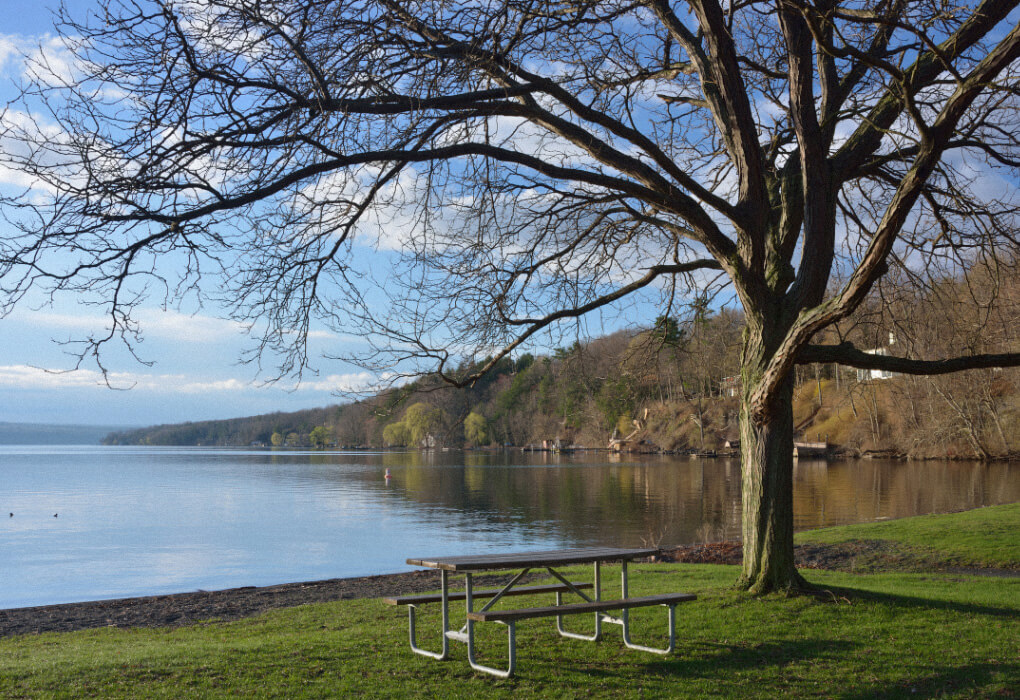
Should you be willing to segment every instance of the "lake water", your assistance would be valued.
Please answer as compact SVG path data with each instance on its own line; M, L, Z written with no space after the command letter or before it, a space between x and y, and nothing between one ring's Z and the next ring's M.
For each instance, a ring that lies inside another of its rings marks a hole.
M403 561L412 556L600 545L680 544L740 537L739 466L735 460L629 456L451 452L417 453L342 453L114 447L0 447L0 608L409 571ZM956 510L1020 500L1020 464L947 462L894 462L871 460L827 463L803 460L795 468L795 508L797 529ZM393 479L382 478L388 467Z

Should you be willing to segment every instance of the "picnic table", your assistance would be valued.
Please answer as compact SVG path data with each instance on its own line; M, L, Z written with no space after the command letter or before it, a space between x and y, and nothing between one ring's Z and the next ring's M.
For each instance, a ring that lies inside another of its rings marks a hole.
M635 597L629 596L628 562L658 554L655 548L627 548L593 547L562 550L406 559L409 565L438 569L441 575L441 594L396 596L384 599L387 604L408 606L410 646L414 652L440 660L448 658L450 639L467 644L469 662L472 668L503 678L513 675L516 667L516 621L541 617L557 617L557 631L563 636L590 641L601 640L603 622L622 626L624 644L629 648L666 655L675 649L675 605L697 598L688 592ZM633 643L630 638L629 609L654 605L668 607L669 642L666 648L653 648ZM507 670L486 666L477 662L474 625L478 622L496 622L507 626L509 658ZM419 605L439 602L442 606L442 648L437 652L424 649L417 645L415 609ZM621 598L602 599L601 564L621 561ZM505 597L556 593L556 606L498 609L495 605ZM474 573L517 570L501 589L475 590L472 579ZM589 635L568 631L563 626L564 615L595 613L595 631ZM579 564L594 564L593 581L569 581L556 568ZM450 629L449 602L465 600L467 623L459 630ZM542 567L559 583L529 586L518 585L531 570ZM463 574L465 582L464 591L450 591L450 573ZM574 594L581 602L563 603L563 594ZM488 602L476 611L475 600L487 598ZM607 612L620 610L618 618Z

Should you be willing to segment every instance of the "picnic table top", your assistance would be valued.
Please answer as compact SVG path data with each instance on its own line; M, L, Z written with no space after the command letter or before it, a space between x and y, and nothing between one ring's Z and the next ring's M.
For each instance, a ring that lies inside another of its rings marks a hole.
M406 560L407 564L450 571L469 571L565 565L609 561L627 560L650 556L658 553L658 548L630 548L590 547L558 550L455 556L446 556L430 558L410 558Z

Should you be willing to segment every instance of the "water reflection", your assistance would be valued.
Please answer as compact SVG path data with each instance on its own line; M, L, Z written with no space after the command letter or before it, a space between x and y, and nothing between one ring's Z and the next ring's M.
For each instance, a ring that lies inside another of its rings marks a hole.
M363 479L365 489L387 489L378 476L388 467L393 475L388 491L419 509L470 513L483 522L549 527L574 544L690 543L740 538L740 467L736 459L694 459L650 456L586 455L459 452L417 452L345 456L366 468L333 477ZM1006 463L867 460L832 462L805 460L796 463L794 471L795 528L801 529L951 511L1020 500L1020 467ZM327 465L334 456L312 457L313 462Z

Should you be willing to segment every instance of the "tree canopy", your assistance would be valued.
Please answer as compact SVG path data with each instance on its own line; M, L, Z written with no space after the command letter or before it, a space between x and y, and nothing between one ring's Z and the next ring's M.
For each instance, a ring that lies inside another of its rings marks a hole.
M488 427L486 419L482 414L473 411L466 416L464 423L464 432L466 440L475 446L488 444Z

